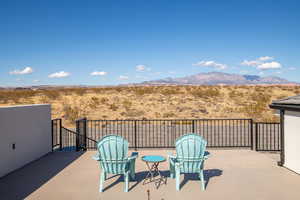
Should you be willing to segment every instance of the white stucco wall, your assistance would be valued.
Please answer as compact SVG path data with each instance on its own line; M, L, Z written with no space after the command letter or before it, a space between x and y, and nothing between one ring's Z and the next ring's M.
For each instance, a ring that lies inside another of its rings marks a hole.
M51 135L51 109L50 105L27 105L25 106L0 107L0 177L1 177L12 171L21 167L28 163L37 159L51 151L52 146ZM16 148L13 151L12 144L15 143Z
M285 110L284 121L284 132L285 158L285 162L284 166L300 174L300 112L286 111Z

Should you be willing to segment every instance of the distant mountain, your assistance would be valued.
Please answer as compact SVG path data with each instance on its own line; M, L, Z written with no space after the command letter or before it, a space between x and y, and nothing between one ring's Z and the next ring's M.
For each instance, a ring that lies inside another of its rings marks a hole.
M216 85L220 84L231 85L237 85L260 84L299 84L297 83L288 81L288 80L278 77L274 76L260 77L262 76L252 75L246 75L234 74L218 72L211 72L207 73L201 73L189 76L178 78L172 78L170 77L163 79L142 82L141 84L150 85L164 85L168 84L185 85Z

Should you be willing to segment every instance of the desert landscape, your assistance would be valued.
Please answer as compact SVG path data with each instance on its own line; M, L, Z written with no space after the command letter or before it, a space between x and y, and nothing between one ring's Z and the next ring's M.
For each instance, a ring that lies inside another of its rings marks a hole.
M278 117L273 110L268 107L272 100L279 99L295 95L300 93L300 86L294 85L276 85L222 86L187 86L170 85L168 86L127 86L105 87L79 87L67 88L59 87L27 89L26 88L4 89L0 90L0 106L31 104L41 104L48 103L52 105L52 118L62 118L65 126L72 127L75 120L82 117L86 117L90 119L188 119L211 118L252 118L257 122L271 122L278 121Z

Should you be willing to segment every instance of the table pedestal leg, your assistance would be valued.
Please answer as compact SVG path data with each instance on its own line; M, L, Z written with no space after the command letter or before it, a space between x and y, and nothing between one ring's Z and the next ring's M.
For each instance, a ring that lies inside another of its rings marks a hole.
M166 183L166 178L162 176L158 168L159 164L159 162L154 162L151 167L147 161L146 164L148 168L149 171L145 178L143 182L143 185L146 184L146 180L150 179L149 183L155 181L155 184L158 189L162 181L165 185ZM158 179L154 179L154 177L156 174L160 177Z

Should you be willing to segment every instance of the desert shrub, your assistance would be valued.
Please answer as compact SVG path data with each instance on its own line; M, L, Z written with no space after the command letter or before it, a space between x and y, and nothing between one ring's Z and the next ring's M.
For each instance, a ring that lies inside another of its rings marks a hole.
M167 112L163 114L163 118L167 118L176 117L176 114L172 112Z
M116 111L119 107L115 104L114 103L109 105L109 109L114 110L112 111Z
M100 103L103 104L107 103L109 100L108 98L104 97L103 97L100 99Z
M83 88L77 88L72 91L79 96L83 96L87 91L87 89Z
M85 117L86 117L88 109L87 111L87 109L89 106L88 102L81 100L73 102L69 102L65 100L64 103L62 112L64 113L64 117L67 121L72 122L73 122L80 118Z
M144 111L140 110L132 109L127 110L126 112L122 112L121 115L127 117L140 117L144 115L145 113Z
M134 87L130 89L137 95L141 95L140 96L147 94L151 94L155 92L155 88L153 87L143 86L139 86L141 87Z
M230 91L228 95L229 95L230 98L240 98L244 96L244 93L242 92L237 91L233 90L231 91Z
M4 90L0 91L0 101L3 103L9 103L7 102L12 101L14 103L20 103L22 99L25 99L30 98L36 95L39 92L28 89L24 89L26 90Z
M170 95L174 95L181 94L181 90L180 92L179 88L175 87L167 87L169 88L162 89L160 93L167 96Z
M44 90L42 94L43 94L47 97L52 100L58 99L60 96L60 91L58 90Z
M97 107L100 103L100 102L99 98L94 96L94 97L91 98L89 103L89 107L93 109L97 108Z
M123 105L126 110L130 109L131 105L132 107L132 102L128 100L124 100L122 104L123 104Z
M68 121L70 122L74 122L75 121L81 117L80 114L80 112L78 108L76 107L78 106L72 107L71 105L67 104L66 103L63 107L64 118Z
M202 98L211 98L218 97L220 95L220 91L218 89L211 87L207 87L209 88L201 88L195 89L191 91L191 95L195 96L193 97Z

